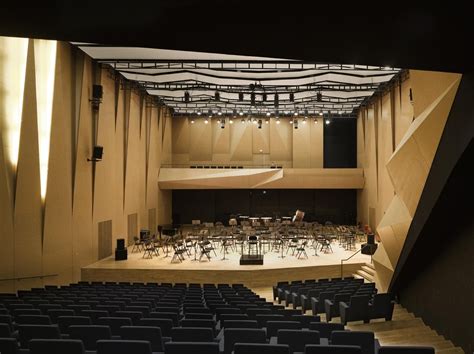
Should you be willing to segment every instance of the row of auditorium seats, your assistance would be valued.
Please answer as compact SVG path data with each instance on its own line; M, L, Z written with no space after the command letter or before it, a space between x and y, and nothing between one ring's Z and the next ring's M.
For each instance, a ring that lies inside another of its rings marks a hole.
M203 353L221 354L244 353L338 353L347 349L349 353L373 354L377 352L384 353L385 348L380 348L372 332L348 331L342 324L320 322L320 316L303 314L301 309L288 309L262 298L241 284L227 285L171 284L81 283L68 286L39 288L12 294L0 294L0 350L1 354L18 353L60 353L137 354L164 353L168 354Z
M384 318L387 322L392 319L394 304L391 294L385 293L378 294L374 283L364 283L363 279L355 279L351 277L346 278L320 279L317 281L313 279L303 281L281 282L273 287L273 297L281 304L283 300L287 306L292 305L294 309L301 308L303 313L311 309L313 316L324 312L328 322L336 317L340 317L341 323L344 325L351 321L363 321L367 323L372 319Z

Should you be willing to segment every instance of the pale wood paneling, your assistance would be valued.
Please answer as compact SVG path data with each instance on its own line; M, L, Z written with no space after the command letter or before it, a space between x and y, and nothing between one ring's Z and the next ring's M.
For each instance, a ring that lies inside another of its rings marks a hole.
M252 124L252 150L253 154L270 154L270 124L265 123L265 119L262 119L262 123L261 128L258 128L258 124Z
M292 167L291 163L293 155L293 135L292 126L289 124L287 119L280 119L281 121L279 125L275 119L270 119L270 160L279 163L283 161L288 161L289 165L288 167Z
M212 123L208 123L212 126L212 158L215 159L217 154L228 154L230 150L230 125L228 120L226 120L225 128L221 128L221 125L212 121Z
M301 118L298 125L298 129L293 129L293 168L311 168L310 157L310 145L311 141L310 126L308 123L304 124L302 123Z
M172 131L172 148L173 154L189 154L190 142L190 121L185 117L175 117L172 121L173 128Z
M364 184L363 169L304 169L300 168L296 169L271 169L267 168L235 169L201 169L179 168L161 168L159 178L158 177L160 189L198 189L202 188L206 189L221 188L280 188L282 189L293 188L351 189L356 189L363 188Z
M92 164L86 160L91 156L92 150L93 133L92 128L92 112L89 100L91 96L92 84L92 64L90 58L85 58L82 80L80 109L77 135L76 158L73 197L73 251L74 279L76 281L80 279L80 268L96 260L97 248L94 248L93 236L92 221L92 205L93 201L92 190Z
M106 221L98 222L98 260L108 257L112 255L112 220L108 220Z
M230 161L253 161L252 152L252 126L246 123L239 123L237 124L233 124L230 130L231 137L230 138L230 155L231 153Z
M70 64L71 60L71 54L69 44L59 42L57 49L56 69L53 108L52 113L51 136L47 192L45 204L43 247L43 274L58 274L57 277L48 278L45 282L59 284L70 282L73 277L73 248L72 225L72 152L73 148L72 133L73 118L71 114L73 110L73 88L71 84L74 73Z
M435 100L453 83L461 78L461 74L428 71L410 70L409 73L413 96L414 117L417 117Z
M209 121L208 125L203 122L197 122L194 124L190 124L190 140L189 147L190 161L212 160L212 132L213 126L212 121Z
M317 124L311 119L308 120L307 124L310 128L310 168L323 168L324 164L323 163L324 156L323 152L324 144L324 131L323 133L324 125L324 120L321 118L316 118Z
M25 82L25 91L23 103L23 110L21 126L17 176L15 195L14 220L14 251L15 276L20 277L42 275L42 241L43 217L42 202L40 192L39 151L35 75L34 48L30 41L27 63ZM25 288L42 284L40 279L30 279L17 284L18 287Z

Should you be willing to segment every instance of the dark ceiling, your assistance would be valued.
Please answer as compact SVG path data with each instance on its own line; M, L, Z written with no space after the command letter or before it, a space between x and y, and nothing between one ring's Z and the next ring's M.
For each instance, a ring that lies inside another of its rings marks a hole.
M320 62L362 64L444 71L466 72L473 68L474 62L468 53L473 34L472 13L467 7L467 2L456 4L456 2L429 3L429 7L402 1L361 1L348 3L344 1L291 1L181 0L151 1L137 0L125 2L101 0L91 1L85 0L75 3L59 1L39 1L35 7L27 7L21 2L11 2L0 5L0 35L6 35L132 46L142 46L160 48L297 59Z

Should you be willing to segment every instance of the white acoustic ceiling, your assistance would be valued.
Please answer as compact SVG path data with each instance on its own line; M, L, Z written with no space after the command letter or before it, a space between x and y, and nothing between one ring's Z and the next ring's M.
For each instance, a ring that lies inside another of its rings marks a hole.
M198 112L219 111L224 114L234 114L238 112L261 114L269 112L273 114L290 114L296 111L309 114L328 113L351 114L382 85L399 73L400 69L394 68L358 65L312 63L295 60L195 52L133 47L118 47L79 43L73 43L94 59L105 65L109 65L126 79L134 82L149 94L157 97L161 102L174 109L175 114L193 114Z

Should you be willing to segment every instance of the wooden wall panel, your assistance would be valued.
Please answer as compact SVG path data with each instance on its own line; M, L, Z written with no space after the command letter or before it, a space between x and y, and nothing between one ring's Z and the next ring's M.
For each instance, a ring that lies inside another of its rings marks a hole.
M231 153L230 161L253 161L252 152L252 126L248 124L244 123L245 124L240 123L238 124L233 124L231 128L230 135L231 133L230 142L230 155Z
M172 148L173 154L189 154L190 142L190 134L191 128L190 126L191 124L189 119L185 117L175 117L172 122L173 126L172 133ZM198 121L193 124L199 124L200 122Z
M303 124L300 118L298 126L298 130L293 128L293 168L310 168L310 144L311 140L310 127L309 123Z
M410 71L410 77L375 100L374 104L359 114L358 137L365 136L365 144L358 143L358 163L363 165L366 179L365 188L358 193L358 218L364 224L368 223L376 231L381 243L373 258L377 276L378 289L385 291L389 285L408 231L415 213L447 118L459 84L460 76L456 74ZM414 101L410 101L410 88Z
M230 126L229 121L227 118L226 121L225 128L221 128L221 125L217 123L211 124L212 128L212 150L213 160L216 160L216 155L221 154L229 154L230 148Z
M270 157L271 161L276 163L287 162L284 167L292 167L293 147L293 135L292 126L289 124L287 119L279 119L281 120L280 124L277 124L275 119L270 119Z
M92 172L92 164L86 160L91 156L92 152L93 131L92 130L92 111L89 100L91 96L92 84L92 63L89 58L85 58L82 76L81 99L79 110L79 119L77 133L77 140L75 166L75 173L73 191L73 219L72 223L73 245L73 266L74 274L73 279L76 281L80 279L80 268L95 261L96 261L97 249L94 245L93 239L92 220L92 207L93 203L92 188L93 177Z
M43 218L42 202L40 192L39 151L35 75L35 65L34 48L30 40L25 80L25 91L23 103L23 110L21 126L17 176L15 196L14 221L14 236L15 242L14 247L15 277L22 277L42 275L42 240ZM41 279L30 279L17 284L21 289L41 284Z
M71 84L74 73L73 68L70 64L72 55L69 45L64 43L58 43L57 51L55 83L51 130L51 138L49 162L47 192L45 204L43 247L43 274L58 274L58 276L44 280L50 283L61 284L69 282L73 277L73 248L72 225L72 165L73 137L72 133L73 117L73 98L74 92Z
M270 146L270 124L265 123L265 119L262 119L262 123L261 128L258 128L258 124L252 124L252 150L253 154L270 154L269 144Z
M9 291L47 284L65 284L80 280L81 267L95 262L104 249L99 247L99 223L109 219L106 246L108 255L117 238L127 238L128 214L136 214L135 228L146 228L157 221L152 218L149 210L155 210L159 222L171 223L171 192L159 190L157 181L161 161L171 162L171 117L165 108L147 107L142 96L123 88L109 72L94 64L91 59L65 42L58 42L55 63L55 78L52 102L51 135L43 137L46 142L50 137L49 156L41 155L49 160L46 195L43 203L40 193L40 147L37 108L41 104L36 94L39 77L35 68L34 46L30 40L27 76L23 78L24 88L21 130L18 134L20 143L18 168L7 159L4 137L9 132L5 129L4 118L0 120L0 255L0 278L12 278L19 276L40 276L46 274L59 274L55 277L0 282L0 292ZM98 114L93 113L90 101L93 83L100 83L103 87L103 97ZM103 161L94 164L86 160L91 157L94 143L104 146ZM4 112L6 98L4 90L0 90L0 112ZM46 84L39 82L40 87Z
M309 119L307 124L310 128L310 168L323 168L323 161L324 131L323 133L324 127L324 120L321 118L317 118L315 124L314 120Z
M204 161L212 159L212 137L213 121L209 119L209 123L199 122L190 125L190 137L189 152L191 161Z

